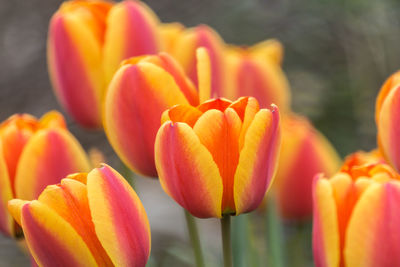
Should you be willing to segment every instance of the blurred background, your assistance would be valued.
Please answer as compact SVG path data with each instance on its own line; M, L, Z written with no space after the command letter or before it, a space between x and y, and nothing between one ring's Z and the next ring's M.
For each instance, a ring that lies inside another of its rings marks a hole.
M268 38L276 38L283 43L285 50L283 67L291 85L294 111L309 117L318 129L326 135L342 156L359 149L370 150L376 146L376 129L374 121L375 98L381 85L389 75L400 68L400 0L260 0L146 0L147 4L157 13L162 22L178 21L189 27L199 24L207 24L215 28L228 43L250 45ZM51 90L46 67L46 38L49 19L62 2L48 0L12 1L0 0L0 122L15 113L30 113L39 117L48 110L60 108ZM177 251L184 250L181 240L187 244L186 230L181 211L160 189L156 180L136 178L138 192L149 215L153 240L152 255L158 259L163 258L163 264L154 266L190 266L191 256ZM96 146L102 150L111 164L119 164L103 133L83 131L67 117L70 129L86 149ZM14 242L0 237L0 266L29 266L29 261L16 247ZM218 253L212 253L220 250L219 229L214 220L202 220L201 225L203 243L219 265Z

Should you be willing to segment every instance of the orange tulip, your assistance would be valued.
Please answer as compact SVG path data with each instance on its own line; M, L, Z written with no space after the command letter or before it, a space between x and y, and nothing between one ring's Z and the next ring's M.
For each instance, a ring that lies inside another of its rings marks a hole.
M9 210L23 230L28 247L36 263L41 266L145 266L150 252L150 229L146 213L137 195L121 175L109 166L105 165L101 168L93 169L89 174L83 173L69 175L58 184L49 186L39 195L38 200L28 201L14 199L9 202Z
M276 176L275 182L272 188L277 196L277 203L282 217L286 219L306 219L312 216L312 181L314 176L318 173L322 172L329 176L333 175L339 169L340 159L332 145L329 142L322 134L318 132L306 118L294 115L290 115L282 119L282 147L279 159L278 170Z
M227 59L226 72L226 78L227 80L223 95L231 99L235 99L241 96L253 96L258 99L261 107L267 107L273 103L277 104L283 112L290 108L290 91L288 82L282 70L280 65L283 55L283 49L281 44L275 40L268 40L247 48L243 47L232 47L226 50Z
M7 235L12 236L17 234L14 222L7 211L7 202L16 197L26 199L35 199L43 189L49 184L59 183L60 178L71 172L86 171L89 169L89 163L86 155L79 143L67 130L64 119L58 112L53 111L46 114L39 120L27 114L17 115L12 116L0 125L0 231Z
M168 54L162 53L158 55L135 58L125 61L115 75L109 87L105 102L105 114L104 121L105 131L110 142L116 152L126 165L137 172L147 176L157 176L154 160L154 143L157 131L160 126L161 115L164 110L176 104L198 105L200 99L208 99L209 91L209 63L207 54L203 48L198 50L200 66L201 86L198 92L193 84L185 75L179 64Z
M376 116L375 116L378 132L378 144L381 151L389 163L398 171L400 171L400 118L399 114L400 106L400 70L391 76L384 84L381 89L376 102Z
M162 187L167 194L193 215L200 218L215 217L220 218L227 213L237 215L254 210L259 205L271 183L274 175L280 142L279 112L275 105L270 109L259 109L257 99L250 97L243 97L234 102L223 99L216 99L207 101L196 107L188 105L177 105L167 110L163 115L164 123L158 131L155 144L155 153L156 165Z
M169 36L169 38L163 37L167 40L171 40L170 39L173 33L176 39L167 51L169 53L180 63L188 76L192 80L195 85L199 86L198 70L197 49L201 47L206 49L210 58L211 80L211 97L224 97L225 77L225 59L224 52L225 46L224 42L217 32L205 25L201 25L193 28L182 30L177 34L178 26L175 26L175 35L172 31L168 32L164 29L164 35Z
M399 175L377 155L358 152L352 155L347 159L340 172L328 179L320 175L316 176L313 189L314 199L313 248L315 263L316 267L338 267L342 266L351 267L385 267L400 266L400 244L399 239L400 211L399 207L400 199L400 186Z
M61 104L73 118L81 125L87 128L101 128L102 103L108 84L122 60L134 56L157 53L160 48L157 30L158 19L146 5L138 1L123 1L117 4L109 1L94 0L90 1L78 0L63 3L59 9L53 16L50 22L48 37L48 63L50 76L54 90Z

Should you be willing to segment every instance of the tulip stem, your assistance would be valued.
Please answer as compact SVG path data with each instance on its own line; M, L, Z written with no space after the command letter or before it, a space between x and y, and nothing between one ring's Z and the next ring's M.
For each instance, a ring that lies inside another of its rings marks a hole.
M201 247L200 240L197 227L196 222L194 218L188 211L184 210L187 225L190 238L192 246L194 253L196 264L197 267L204 267L204 261Z
M222 241L223 249L224 267L231 267L233 266L232 262L232 258L231 237L231 217L232 216L228 215L221 218L221 227Z

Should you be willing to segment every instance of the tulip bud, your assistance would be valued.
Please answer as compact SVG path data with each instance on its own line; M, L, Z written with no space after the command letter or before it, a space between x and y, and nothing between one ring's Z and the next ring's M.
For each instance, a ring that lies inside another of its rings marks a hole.
M340 159L333 147L325 137L315 129L307 119L299 116L289 115L282 120L282 147L279 159L278 169L273 189L277 196L277 202L281 216L286 219L306 219L312 216L312 181L314 176L318 173L322 172L329 176L333 175L339 168Z
M389 78L382 87L376 101L376 114L375 118L377 126L378 133L377 135L379 148L386 159L397 171L400 171L400 119L399 115L400 105L400 70L389 77Z
M233 102L223 99L208 100L197 107L186 105L177 105L164 112L163 119L167 121L162 125L157 134L155 145L155 151L156 165L162 187L167 194L193 215L200 218L215 217L219 218L226 214L237 215L254 210L259 205L271 183L274 175L280 142L279 112L275 105L270 109L259 109L257 100L251 97L245 97Z
M0 125L0 230L5 234L11 236L17 235L13 220L7 211L7 202L16 197L28 200L36 198L45 187L50 184L58 183L61 177L73 172L87 171L89 168L89 163L86 155L79 143L66 128L64 118L57 112L53 111L44 115L39 121L32 116L26 114L16 115L12 116Z
M104 122L106 134L113 148L126 165L137 172L146 176L157 176L154 160L154 143L157 131L159 129L162 112L168 108L177 104L198 105L199 101L199 94L193 84L185 75L183 70L177 62L167 54L162 53L154 56L147 56L126 60L116 73L110 85L105 102L105 117ZM207 76L200 73L200 77ZM201 61L207 61L207 57ZM201 94L202 89L199 88Z
M345 266L350 267L388 267L400 265L399 229L400 219L400 211L398 206L400 202L400 186L399 175L388 165L383 163L383 159L375 155L358 152L350 156L346 161L340 172L328 179L319 174L315 177L313 189L314 212L313 223L313 246L314 258L316 267L328 266L333 267Z
M267 107L274 103L280 107L281 111L285 111L290 109L290 91L288 82L281 68L280 63L282 57L283 51L282 45L277 41L273 40L268 40L249 48L239 47L232 47L226 51L227 60L226 72L230 74L226 76L226 86L224 90L224 96L230 99L235 99L242 96L254 96L259 102L261 107Z
M156 32L157 18L145 4L137 1L124 1L117 4L106 1L96 0L92 1L72 1L64 2L59 9L53 16L50 22L48 37L48 63L50 76L55 93L61 104L73 118L81 125L87 128L100 128L102 120L101 115L103 98L108 84L121 61L126 58L139 55L156 53L159 49L158 36Z
M11 214L22 228L31 254L35 261L40 266L145 266L150 252L150 229L146 213L137 195L121 175L109 166L105 165L100 168L92 170L89 174L81 173L70 175L63 179L59 184L49 186L39 195L38 200L26 201L18 199L11 200L8 205Z
M207 26L201 25L194 28L188 29L184 31L178 36L174 46L170 51L170 53L182 66L186 73L195 85L199 86L197 53L197 49L201 47L205 48L209 54L211 67L211 97L224 97L223 91L225 84L225 74L224 70L225 66L224 47L224 43L219 34Z

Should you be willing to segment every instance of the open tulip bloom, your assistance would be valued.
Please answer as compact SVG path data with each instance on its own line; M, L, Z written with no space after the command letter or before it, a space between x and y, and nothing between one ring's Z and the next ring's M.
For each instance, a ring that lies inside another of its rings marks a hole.
M32 116L27 114L20 114L14 115L0 124L0 229L2 233L11 236L18 234L18 228L7 210L7 202L14 198L19 198L30 200L37 198L42 191L47 185L58 183L61 178L71 173L88 171L90 167L88 159L83 149L78 142L66 128L64 119L60 113L53 111L47 113L39 120Z
M314 182L313 252L316 267L338 267L342 266L351 267L385 267L400 266L400 244L399 239L400 211L398 207L400 200L400 187L399 174L388 165L384 163L384 159L374 154L367 154L358 152L352 155L347 159L340 172L328 179L321 175L317 175Z
M150 254L150 229L146 213L137 195L121 175L109 166L105 165L103 167L94 169L87 174L83 173L69 175L58 184L48 186L40 195L37 200L27 201L16 199L9 202L9 210L23 230L27 244L34 260L40 266L125 266L144 267Z

